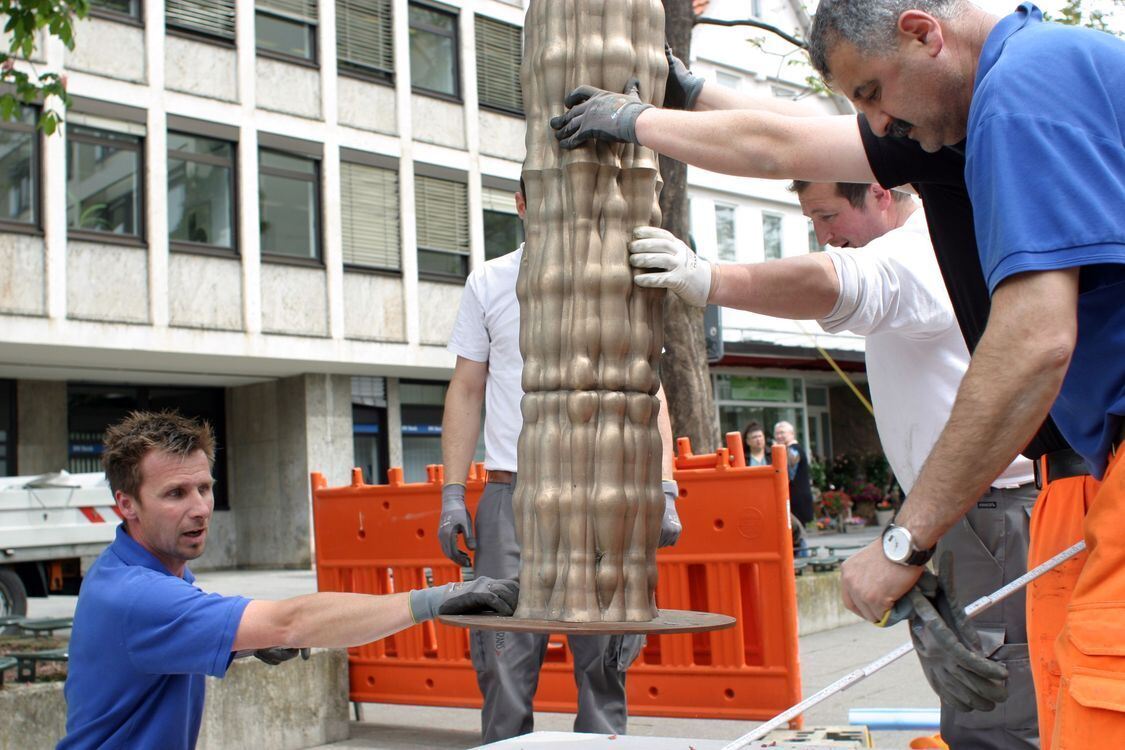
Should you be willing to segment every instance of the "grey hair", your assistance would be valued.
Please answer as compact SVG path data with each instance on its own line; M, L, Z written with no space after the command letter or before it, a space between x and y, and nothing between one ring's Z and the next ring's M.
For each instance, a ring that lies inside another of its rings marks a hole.
M887 55L896 47L898 18L907 10L919 10L941 19L951 18L965 0L821 0L815 14L808 42L808 51L812 64L825 81L831 81L827 55L842 41L852 44L864 56Z

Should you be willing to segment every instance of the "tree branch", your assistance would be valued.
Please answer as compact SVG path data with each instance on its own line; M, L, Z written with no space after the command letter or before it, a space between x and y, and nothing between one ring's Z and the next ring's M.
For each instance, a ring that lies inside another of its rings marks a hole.
M747 26L761 29L773 33L793 45L801 49L807 49L807 43L789 34L770 24L751 19L742 19L728 20L699 16L695 16L693 24L698 25L702 24L728 27Z

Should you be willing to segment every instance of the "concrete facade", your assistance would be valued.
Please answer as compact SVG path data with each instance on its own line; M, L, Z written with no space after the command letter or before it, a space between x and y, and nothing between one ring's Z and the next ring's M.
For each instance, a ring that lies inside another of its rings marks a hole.
M57 471L67 464L67 397L66 384L58 381L19 380L16 387L17 413L17 433L19 437L16 462L21 475L33 475Z

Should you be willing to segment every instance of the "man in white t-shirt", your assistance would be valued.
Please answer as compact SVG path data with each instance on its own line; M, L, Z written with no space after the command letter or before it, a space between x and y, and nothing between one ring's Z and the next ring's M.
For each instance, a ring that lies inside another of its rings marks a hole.
M517 441L523 423L521 411L523 362L519 347L520 310L516 294L516 283L524 247L487 262L469 276L448 348L458 358L446 397L443 419L442 448L445 480L438 534L445 555L461 566L470 566L470 556L459 547L461 535L468 549L477 551L471 564L476 575L504 578L519 578L519 553L512 504L517 473ZM471 654L484 701L482 712L482 737L487 744L533 731L532 703L548 642L548 635L472 630L470 636ZM627 718L625 671L645 645L643 635L568 636L578 694L578 709L574 726L576 732L624 734ZM681 528L675 505L678 489L673 479L672 433L662 389L658 424L664 446L662 468L665 507L659 544L664 547L677 542ZM484 428L487 482L475 519L475 531L464 502L464 485L479 437L482 402L485 407ZM516 193L517 212L524 218L524 199L522 192Z
M910 196L873 185L845 183L795 182L792 186L820 241L834 247L828 251L754 264L709 264L661 229L639 228L630 247L632 265L657 272L636 276L636 284L670 288L693 305L718 304L782 318L816 320L829 333L848 331L866 336L866 367L881 445L901 486L908 493L948 419L970 356L958 325L933 250L924 214ZM987 713L979 709L1003 700L988 680L973 685L985 692L967 696L957 679L936 679L928 648L918 649L928 678L942 697L942 738L953 747L998 748L1038 748L1034 693L1027 653L1025 598L1021 593L986 611L974 620L984 653L1008 669L1008 700ZM937 548L954 551L953 577L962 604L994 591L1026 571L1030 511L1036 497L1031 461L1019 456L966 516L944 536ZM981 668L980 656L964 652L960 667Z

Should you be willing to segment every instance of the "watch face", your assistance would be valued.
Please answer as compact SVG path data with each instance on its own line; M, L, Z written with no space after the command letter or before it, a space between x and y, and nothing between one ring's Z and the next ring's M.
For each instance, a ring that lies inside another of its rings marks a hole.
M896 562L900 562L907 559L911 551L909 538L902 528L892 527L887 529L882 538L883 550L886 557L890 560Z

